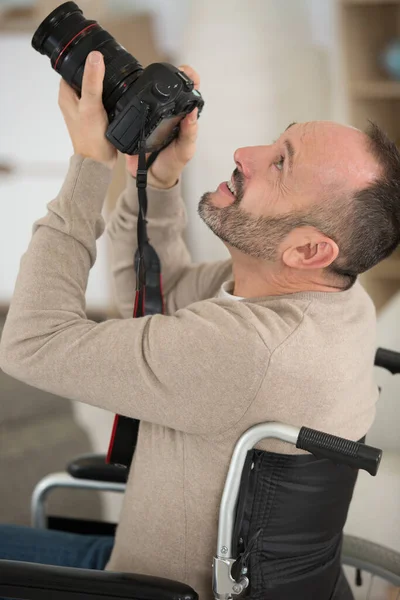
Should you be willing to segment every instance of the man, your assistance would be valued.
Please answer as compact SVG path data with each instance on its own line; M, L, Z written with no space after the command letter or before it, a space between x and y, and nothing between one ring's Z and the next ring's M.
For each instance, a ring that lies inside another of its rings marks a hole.
M357 441L364 436L373 422L378 394L373 375L375 344L375 314L372 302L356 280L358 275L389 255L400 241L399 183L400 157L394 146L375 127L369 137L358 130L328 122L292 124L273 145L239 149L235 153L236 170L215 192L204 194L199 205L199 215L230 250L232 260L193 266L182 238L186 217L179 191L181 172L194 153L197 130L195 115L185 117L179 139L159 155L148 176L148 234L161 259L167 314L131 320L134 289L133 260L138 209L135 182L137 157L127 157L129 180L107 229L113 246L113 269L121 318L97 324L86 319L84 297L88 276L96 256L96 240L103 232L101 212L117 153L105 138L106 116L101 101L104 66L101 55L95 52L88 56L80 101L62 80L59 101L75 149L66 180L57 198L48 204L49 213L35 224L32 240L23 259L1 344L1 367L9 374L39 388L141 420L138 444L130 473L115 543L107 569L145 573L187 582L204 598L211 597L211 563L215 550L219 503L233 448L243 431L260 422L279 421L297 426L304 425ZM271 441L260 447L274 453L292 454L298 451L287 443ZM8 530L8 547L13 548L12 531ZM77 535L71 545L82 549ZM198 75L186 68L198 86ZM91 568L105 566L96 560ZM88 565L82 555L78 565ZM38 534L30 532L39 545ZM7 552L0 547L0 558Z

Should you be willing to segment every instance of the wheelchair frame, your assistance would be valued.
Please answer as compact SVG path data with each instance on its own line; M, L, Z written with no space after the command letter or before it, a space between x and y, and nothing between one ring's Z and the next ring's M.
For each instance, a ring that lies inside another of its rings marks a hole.
M272 438L287 442L310 451L318 457L334 458L335 462L349 464L366 470L376 476L382 454L381 450L355 442L306 428L298 428L278 422L271 422L257 425L247 430L239 439L235 446L223 491L220 507L216 555L213 561L213 593L216 600L227 600L244 591L249 586L249 580L245 573L241 573L240 579L236 580L232 577L231 570L237 559L232 546L232 540L235 517L235 511L239 494L242 473L248 451L255 447L262 440ZM100 482L87 479L77 479L66 473L56 473L45 478L36 486L32 498L32 524L36 527L46 528L45 503L48 494L56 487L90 489L105 491L123 492L126 484L111 482Z

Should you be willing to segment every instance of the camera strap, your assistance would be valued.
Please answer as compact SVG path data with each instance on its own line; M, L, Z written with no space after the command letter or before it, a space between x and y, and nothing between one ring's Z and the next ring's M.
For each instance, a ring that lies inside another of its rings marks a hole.
M141 134L136 184L138 190L139 210L137 225L137 248L134 258L134 265L136 276L136 289L133 313L133 318L156 314L163 314L165 310L164 300L162 290L161 264L158 255L149 242L147 231L147 206L148 206L146 189L147 183L147 171L156 159L159 152L152 153L146 163L145 142L145 119L144 117ZM124 466L129 468L136 448L140 421L136 419L120 415L115 415L114 422L106 462Z

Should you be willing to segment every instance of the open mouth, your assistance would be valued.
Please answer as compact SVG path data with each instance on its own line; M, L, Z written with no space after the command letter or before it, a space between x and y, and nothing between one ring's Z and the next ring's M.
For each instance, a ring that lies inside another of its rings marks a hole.
M228 189L235 198L237 197L237 192L236 187L232 176L231 180L227 181L226 184Z
M235 180L235 171L232 175L230 180L224 182L219 185L218 190L225 198L225 200L220 199L219 203L221 207L230 205L234 203L238 198L241 194L239 187Z
M228 196L233 200L237 200L239 190L236 185L233 174L231 178L231 179L221 184L220 188L223 193Z

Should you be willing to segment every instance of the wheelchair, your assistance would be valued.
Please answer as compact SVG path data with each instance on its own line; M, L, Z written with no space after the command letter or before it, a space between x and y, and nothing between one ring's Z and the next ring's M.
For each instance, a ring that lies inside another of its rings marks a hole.
M355 442L304 427L298 428L283 423L271 422L254 426L245 432L236 443L228 471L220 505L218 526L217 545L212 567L212 592L216 600L229 600L238 596L246 596L251 584L252 572L238 554L234 540L239 512L238 508L246 474L254 465L251 452L260 441L269 438L279 439L305 450L319 459L328 460L333 466L346 465L355 473L362 469L376 476L383 452L362 442ZM92 600L97 597L106 600L128 599L135 600L198 600L198 593L184 583L146 575L52 566L14 561L0 560L0 597L33 600ZM86 455L71 462L65 472L49 475L37 484L32 496L31 509L33 527L58 529L88 533L113 534L116 524L64 519L46 515L46 500L51 491L57 488L77 488L124 493L127 474L126 470L117 466L105 464L105 455ZM352 536L344 535L341 550L341 563L356 568L356 582L361 582L361 571L379 577L390 585L400 587L400 554L378 545ZM378 347L375 357L375 365L384 368L392 374L400 373L400 353Z

